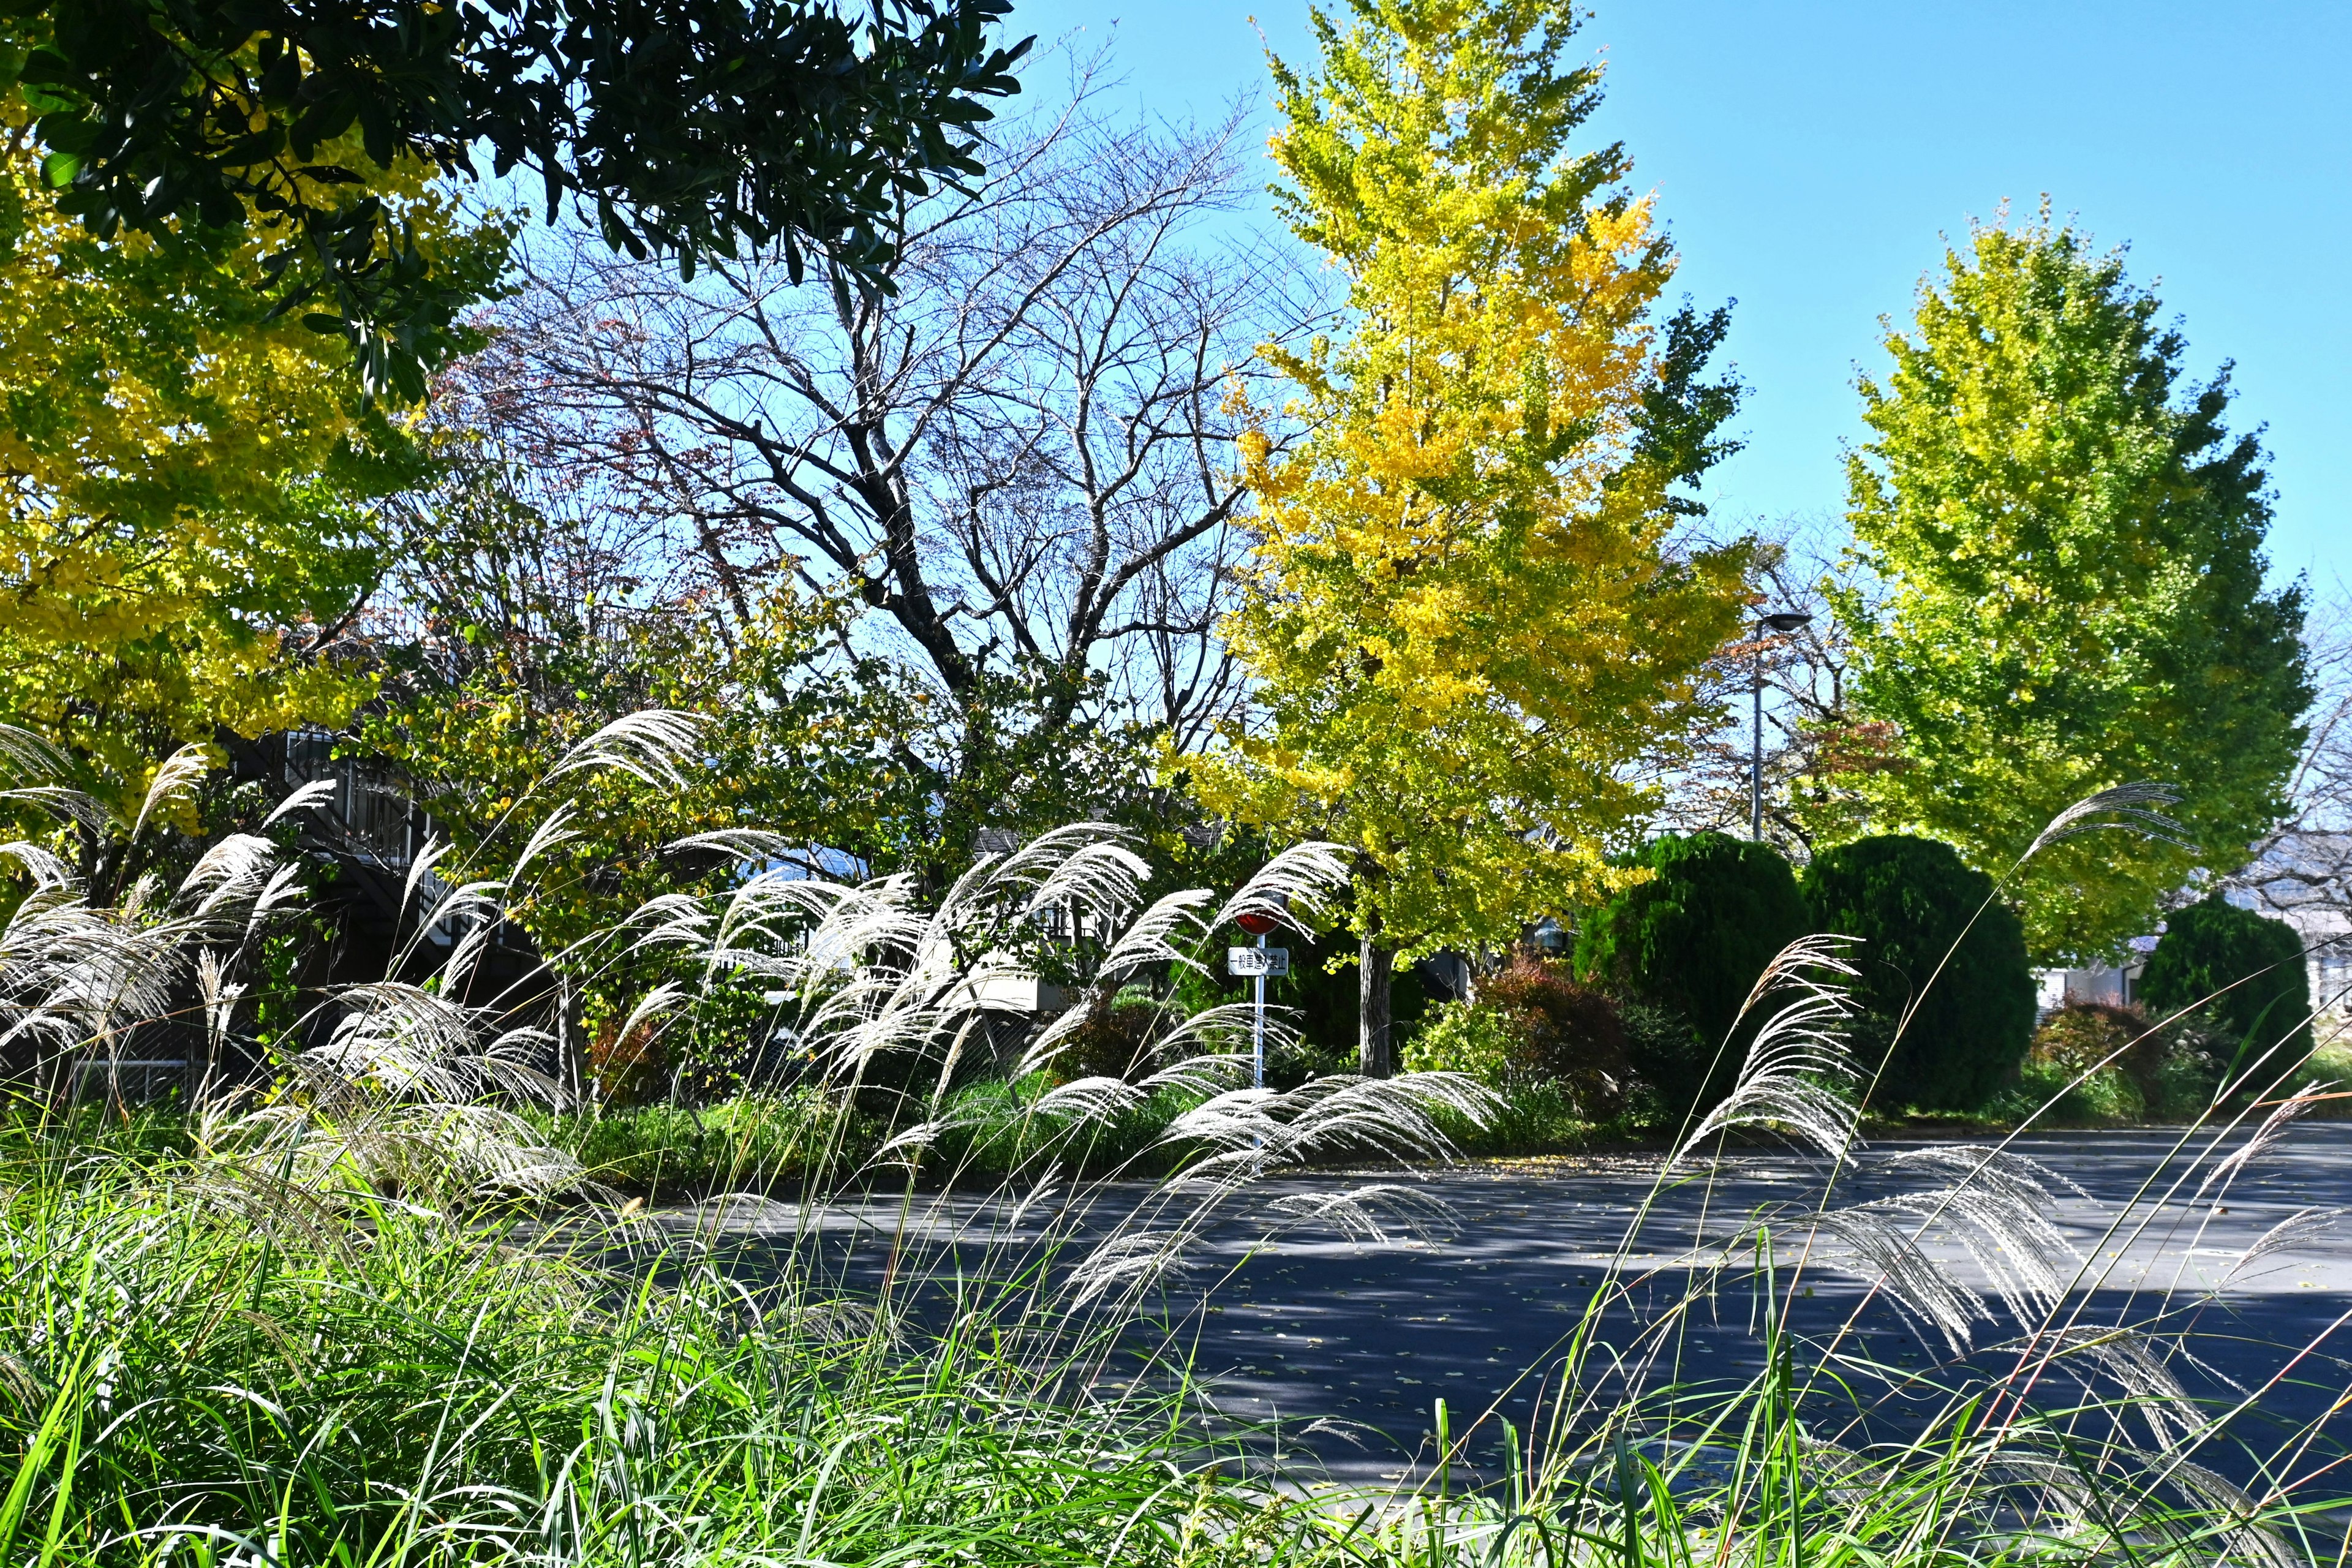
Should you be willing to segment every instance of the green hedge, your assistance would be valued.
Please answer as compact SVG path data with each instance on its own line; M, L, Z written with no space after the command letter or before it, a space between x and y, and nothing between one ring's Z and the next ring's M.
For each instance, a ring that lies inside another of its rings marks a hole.
M1689 1027L1633 1030L1629 1045L1634 1069L1664 1096L1674 1116L1695 1105L1710 1106L1729 1090L1745 1054L1753 1019L1725 1049L1742 1005L1759 975L1782 948L1810 930L1810 914L1788 862L1768 846L1711 832L1654 840L1640 855L1654 878L1616 896L1582 926L1574 953L1575 974L1582 983L1686 1022Z
M2142 1001L2157 1018L2189 1008L2200 1008L2225 1060L2240 1056L2250 1064L2284 1039L2285 1047L2270 1060L2271 1077L2301 1060L2313 1048L2310 995L2303 944L2289 924L2227 903L2217 895L2172 914L2139 983Z
M2036 996L2019 918L1993 896L1994 883L1943 843L1904 836L1879 836L1825 850L1807 868L1802 883L1817 929L1860 937L1864 944L1850 954L1860 972L1855 990L1864 1013L1850 1037L1865 1069L1880 1074L1869 1103L1875 1109L1979 1110L2015 1074L2032 1041ZM1897 1024L1916 995L1918 1009L1897 1041Z

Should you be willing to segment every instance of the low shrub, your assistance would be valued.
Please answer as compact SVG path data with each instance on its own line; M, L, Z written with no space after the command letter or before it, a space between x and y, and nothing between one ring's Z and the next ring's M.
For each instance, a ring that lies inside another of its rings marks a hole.
M2072 1003L2053 1011L2034 1034L2019 1080L2032 1100L2017 1114L2028 1115L2062 1093L2067 1098L2052 1110L2056 1119L2071 1121L2119 1121L2137 1119L2148 1106L2148 1088L2155 1082L2163 1043L2150 1030L2147 1019L2134 1009L2094 1003Z
M1627 1035L1615 1005L1602 994L1575 984L1560 964L1523 950L1497 973L1479 982L1478 1005L1501 1014L1508 1021L1510 1043L1502 1088L1525 1084L1556 1086L1585 1121L1606 1121L1622 1111L1631 1078Z
M1516 1045L1514 1022L1495 1008L1451 1001L1433 1009L1407 1039L1400 1059L1405 1072L1443 1071L1465 1074L1491 1088L1500 1088L1506 1081Z
M589 1181L658 1201L661 1197L740 1188L762 1188L800 1178L826 1156L828 1142L847 1133L848 1153L878 1141L875 1131L859 1123L846 1130L837 1124L837 1103L817 1089L767 1096L746 1096L700 1109L668 1102L567 1115L532 1110L524 1113L551 1146L578 1159Z
M2021 923L2013 910L1995 898L1991 879L1964 864L1953 848L1934 840L1879 835L1825 850L1807 868L1802 883L1817 929L1863 939L1850 956L1859 972L1853 991L1864 1015L1850 1033L1858 1061L1877 1079L1869 1101L1874 1109L1979 1110L2020 1068L2031 1043L2035 1014L2034 990Z
M2031 1058L2021 1067L2017 1080L1990 1098L1983 1111L1990 1120L2011 1124L2032 1121L2035 1127L2117 1125L2140 1121L2147 1106L2135 1080L2113 1065L2083 1077L2081 1070Z
M1164 1015L1162 1005L1147 991L1131 985L1104 997L1088 1013L1084 1023L1064 1041L1051 1062L1055 1078L1065 1082L1088 1077L1124 1078L1142 1068L1150 1053L1155 1026Z
M1507 1094L1538 1088L1555 1095L1576 1119L1589 1123L1608 1121L1622 1113L1631 1079L1624 1029L1609 998L1573 983L1556 963L1521 952L1501 970L1479 982L1475 1004L1451 1003L1439 1006L1408 1039L1402 1059L1405 1071L1458 1071Z
M1811 930L1808 909L1787 861L1768 846L1712 832L1653 841L1639 858L1652 877L1615 896L1582 926L1574 952L1576 979L1616 998L1679 1015L1697 1039L1685 1042L1680 1030L1629 1038L1633 1069L1654 1084L1679 1116L1687 1107L1709 1107L1730 1090L1754 1025L1723 1050L1755 981L1781 949Z

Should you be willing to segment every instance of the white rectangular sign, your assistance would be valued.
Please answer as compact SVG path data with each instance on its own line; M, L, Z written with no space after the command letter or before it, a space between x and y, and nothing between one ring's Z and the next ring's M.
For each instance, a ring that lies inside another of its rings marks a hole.
M1286 948L1274 947L1261 948L1252 947L1228 948L1228 974L1238 977L1261 975L1286 976L1289 972L1289 954Z

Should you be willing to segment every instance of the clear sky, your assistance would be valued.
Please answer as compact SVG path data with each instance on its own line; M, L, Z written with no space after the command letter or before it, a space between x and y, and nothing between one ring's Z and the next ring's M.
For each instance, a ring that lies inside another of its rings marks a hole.
M1599 0L1580 40L1608 61L1607 99L1593 132L1626 142L1640 188L1654 188L1685 259L1676 285L1704 305L1738 298L1730 353L1751 389L1738 427L1749 445L1710 482L1718 518L1832 518L1843 504L1840 442L1857 437L1854 368L1879 368L1878 316L1906 316L1914 286L1973 216L2032 212L2043 193L2104 245L2127 242L2133 279L2153 285L2185 328L2195 375L2235 360L2235 428L2265 424L2279 516L2271 544L2274 574L2307 572L2321 591L2352 578L2352 4L2343 0ZM1240 93L1263 110L1265 74L1257 26L1286 58L1307 59L1305 0L1017 0L1012 25L1048 41L1084 28L1084 40L1111 39L1127 95L1153 114L1211 114Z

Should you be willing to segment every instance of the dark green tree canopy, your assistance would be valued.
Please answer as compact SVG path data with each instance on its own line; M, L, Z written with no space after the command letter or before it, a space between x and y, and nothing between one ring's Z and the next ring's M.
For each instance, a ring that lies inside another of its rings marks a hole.
M1860 938L1863 944L1849 954L1860 973L1854 989L1864 1014L1851 1036L1865 1070L1879 1072L1870 1104L1887 1110L1909 1106L1959 1110L1977 1110L2021 1061L2031 1042L2035 1015L2034 989L2020 919L1995 893L1992 879L1965 865L1950 846L1916 837L1881 836L1856 840L1816 856L1801 879L1816 929Z
M1735 1080L1747 1045L1744 1037L1724 1048L1754 982L1780 950L1811 930L1808 910L1788 862L1768 846L1712 832L1654 840L1640 858L1655 875L1615 897L1581 926L1573 958L1578 979L1627 999L1671 1010L1688 1022L1694 1033L1685 1059L1666 1051L1638 1052L1635 1065L1677 1109L1719 1099Z
M2139 982L2141 999L2158 1019L2187 1008L2203 1006L2228 1052L2247 1046L2243 1059L2250 1065L2274 1046L2284 1046L2256 1079L2263 1082L2299 1062L2313 1047L2311 999L2303 942L2288 923L2229 904L2217 894L2172 914Z
M821 253L839 288L877 279L899 202L931 181L978 173L971 128L990 117L982 100L1018 90L1011 69L1028 47L992 47L985 34L1010 0L877 0L863 30L823 0L12 0L0 69L34 110L59 205L104 238L125 227L163 235L178 224L280 226L289 241L272 260L289 307L316 300L315 323L350 334L371 387L421 397L425 371L455 352L454 320L472 300L373 195L343 195L367 175L320 153L356 125L368 158L383 168L409 154L452 174L473 174L475 148L487 149L495 174L528 167L543 180L551 214L568 194L593 211L608 242L631 253L734 254L740 244L781 247L798 278L805 253Z
M2082 235L2044 219L2033 227L1979 227L1920 293L1914 332L1889 331L1892 374L1860 384L1871 440L1850 458L1850 513L1859 565L1886 589L1875 614L1857 590L1836 601L1857 657L1851 689L1859 715L1898 729L1901 766L1853 779L1874 827L1942 838L1978 868L2003 877L2053 816L2097 790L2140 780L2177 784L2187 846L2099 834L2052 846L2011 881L2037 958L2101 957L2154 925L2163 899L2196 868L2231 873L2280 811L2310 695L2297 640L2304 612L2300 589L2266 590L2263 546L2272 513L2257 438L2227 430L2228 372L2201 386L2182 385L2183 337L2159 322L2160 301L2126 279L2120 254L2091 254Z

